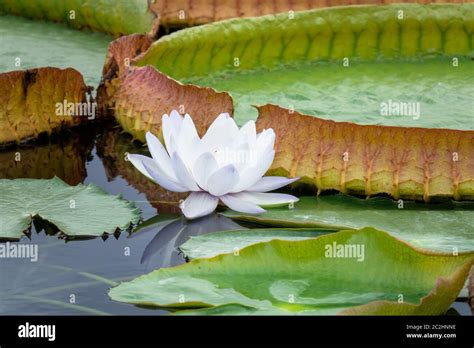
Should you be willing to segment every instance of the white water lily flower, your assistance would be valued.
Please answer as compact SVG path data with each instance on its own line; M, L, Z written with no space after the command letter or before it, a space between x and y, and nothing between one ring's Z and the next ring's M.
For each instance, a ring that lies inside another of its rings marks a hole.
M285 186L299 179L274 176L262 177L271 165L275 155L274 145L276 136L272 129L266 129L257 135L255 121L248 121L240 130L234 120L226 113L220 114L211 125L202 139L199 137L192 119L188 114L183 117L174 109L169 116L165 114L162 118L163 137L165 146L150 131L145 136L152 158L136 154L127 156L132 164L143 174L167 190L178 192L192 192L180 206L186 218L193 219L207 215L214 211L220 201L233 210L245 213L255 214L265 212L260 206L271 206L287 204L298 201L296 197L287 194L273 193L264 193Z

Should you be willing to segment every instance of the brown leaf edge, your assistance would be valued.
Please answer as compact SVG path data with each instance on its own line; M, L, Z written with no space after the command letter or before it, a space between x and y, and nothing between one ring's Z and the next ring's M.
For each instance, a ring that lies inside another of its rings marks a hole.
M173 29L205 24L232 18L243 17L251 17L274 14L292 11L300 11L326 7L353 5L370 5L377 4L381 5L395 3L415 3L424 4L435 3L438 1L422 0L287 0L275 1L253 0L206 1L192 2L188 0L158 0L150 5L151 12L159 13L161 26L167 29ZM444 0L443 3L459 3L470 2L473 0Z
M451 199L460 200L474 200L474 194L474 131L363 125L347 122L337 122L306 115L271 104L257 107L259 114L257 121L258 131L271 127L276 133L275 158L268 174L303 178L295 184L315 188L318 194L324 191L337 191L358 196L388 195L396 199L408 199L430 201Z
M161 138L161 119L163 114L169 114L172 110L176 110L182 114L188 113L193 119L199 134L203 134L218 115L225 112L233 115L233 100L227 92L218 92L210 88L182 84L150 66L139 68L131 68L120 78L120 82L113 98L114 112L115 117L123 130L142 142L145 142L145 133L149 131Z
M77 70L70 68L62 69L51 67L42 67L33 69L13 71L0 74L0 144L18 143L32 138L36 138L42 133L52 134L64 128L71 127L86 123L88 120L88 116L65 116L57 115L56 108L56 103L83 103L90 106L93 100L90 94L91 88L86 85L82 76Z
M108 116L113 115L114 101L114 96L120 85L120 78L129 70L134 58L147 51L153 42L152 36L145 34L131 34L133 35L124 36L113 41L109 45L104 66L103 65L102 78L97 91L97 100L99 109L101 113Z

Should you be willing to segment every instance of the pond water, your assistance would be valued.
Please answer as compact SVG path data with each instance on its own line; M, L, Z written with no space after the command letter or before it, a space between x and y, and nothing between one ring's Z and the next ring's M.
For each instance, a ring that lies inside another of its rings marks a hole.
M67 131L50 139L43 139L35 143L0 150L0 178L50 178L56 175L71 184L84 183L94 183L114 195L121 194L127 200L134 201L141 210L143 219L152 221L130 236L124 233L106 238L66 241L49 226L37 221L32 227L30 235L22 238L18 243L38 245L38 261L33 263L28 259L0 259L0 314L14 315L97 314L133 314L152 315L168 313L161 310L142 308L109 300L108 293L109 288L121 281L130 279L158 268L176 265L186 262L177 248L191 236L221 230L246 228L222 216L214 215L191 222L186 222L176 214L178 202L181 196L162 191L147 181L124 160L125 152L144 152L143 147L132 143L129 137L122 135L116 125L92 125L88 127ZM63 67L71 66L82 72L87 83L97 87L108 42L112 39L106 35L87 32L79 32L58 24L40 23L12 17L0 17L0 72L18 69L14 65L15 57L21 57L21 69L48 65ZM467 315L471 312L465 302L455 302L450 313ZM21 152L23 161L15 162L15 152Z
M129 163L111 158L122 157L123 153L111 153L109 149L104 149L104 137L109 145L114 142L111 137L120 139L122 145L131 141L114 130L97 135L94 128L81 129L85 139L79 146L74 146L76 137L66 134L60 138L34 148L22 147L10 148L0 152L4 165L8 160L13 165L15 152L19 151L27 158L42 156L43 161L32 164L0 169L0 178L23 177L27 168L33 178L48 178L55 174L50 168L74 168L69 171L57 170L56 174L64 180L71 183L77 182L94 183L113 195L122 194L125 199L135 202L140 209L145 220L157 216L157 205L163 215L158 216L157 221L130 236L124 233L118 236L110 236L105 240L98 238L83 240L65 241L57 235L48 235L52 227L41 223L35 223L29 237L24 237L18 242L38 244L38 261L32 262L28 259L0 259L0 314L159 314L165 311L140 308L112 301L107 296L108 289L119 281L130 279L158 268L171 266L186 262L177 248L191 236L218 230L243 228L229 219L214 215L188 223L172 213L175 202L172 197L157 196L152 185L144 186L139 175L133 177L133 169ZM129 145L127 149L131 152L143 151L139 146ZM67 160L74 161L75 165L65 164ZM75 305L70 304L71 299L75 299Z

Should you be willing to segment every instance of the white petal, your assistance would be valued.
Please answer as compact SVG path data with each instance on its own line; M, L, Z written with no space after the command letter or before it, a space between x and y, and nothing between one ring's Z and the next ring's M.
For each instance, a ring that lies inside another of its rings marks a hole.
M175 110L173 110L170 115L164 114L162 118L162 131L165 144L167 150L170 156L171 156L175 149L171 147L170 141L172 136L177 137L179 133L183 119L181 115Z
M186 114L182 123L180 131L176 138L177 147L175 149L179 152L180 156L186 164L188 168L193 168L194 164L196 160L202 153L202 148L201 142L194 124L190 116Z
M296 202L300 199L294 196L286 194L274 193L247 192L242 192L238 193L232 194L235 198L258 205L266 207L279 206L284 205Z
M178 111L174 110L172 110L170 114L170 117L173 127L174 130L179 132L181 126L183 121L183 117Z
M210 175L215 172L218 168L217 162L212 154L208 152L204 152L195 162L192 172L195 179L197 183L202 189L207 191L207 181Z
M200 217L205 216L211 213L216 209L218 202L218 198L208 194L204 192L192 192L187 198L181 205L182 211L186 218L190 219L194 219Z
M245 190L245 191L260 192L266 192L278 189L294 182L300 179L299 177L295 178L290 178L275 176L267 176L262 178L255 184Z
M172 154L172 162L174 171L179 181L180 185L186 187L190 191L200 191L200 190L193 177L191 173L177 151Z
M245 141L251 145L255 143L257 135L255 121L251 120L250 120L240 128L240 132Z
M206 184L208 192L215 196L219 196L224 195L231 191L239 181L239 174L237 170L234 165L230 164L219 169L209 176Z
M243 173L246 168L252 167L256 165L258 160L255 153L249 144L246 143L235 149L235 153L234 164L239 171L239 173Z
M257 143L251 151L252 165L245 168L240 168L241 178L239 183L232 192L237 192L244 191L258 182L269 169L274 159L275 153L274 149L275 137L275 132L271 129L267 129L260 133L257 138Z
M272 128L268 128L270 129L265 129L261 132L257 134L257 139L260 143L260 141L264 142L269 141L273 141L275 138L275 134Z
M189 114L186 114L181 124L181 126L179 136L185 140L191 138L197 138L198 134L194 123L192 119Z
M229 164L233 164L238 170L240 174L245 168L255 165L258 162L254 152L250 148L248 143L241 143L240 145L227 147L218 151L212 153L217 162L219 167L222 167Z
M244 191L258 182L269 169L273 161L276 152L272 149L271 151L267 152L260 157L255 165L251 167L249 167L242 171L240 178L239 184L234 188L232 192L237 192Z
M257 139L255 149L257 151L257 155L260 157L261 156L269 151L274 149L275 141L275 134L273 130L274 129L266 129L257 135Z
M138 155L129 155L128 157L132 164L146 176L164 188L170 191L177 192L186 192L190 190L177 183L170 178L159 168L154 160L150 158L144 156Z
M204 145L207 150L213 152L219 149L224 148L230 144L235 138L239 136L239 130L235 122L228 113L222 113L215 119L208 129L205 135L203 136L202 141Z
M149 151L153 158L168 176L175 178L172 166L171 159L166 150L161 143L157 137L150 132L146 132L146 140Z
M223 196L219 197L226 206L235 211L252 214L257 214L265 212L265 210L253 203L244 201L240 199L236 198L234 194L228 194Z
M156 166L156 163L154 163L153 159L142 155L134 154L128 154L127 158L133 165L136 169L137 169L144 175L150 179L153 180L153 179L149 173L145 168L143 164L143 162L148 161L150 166L152 167Z

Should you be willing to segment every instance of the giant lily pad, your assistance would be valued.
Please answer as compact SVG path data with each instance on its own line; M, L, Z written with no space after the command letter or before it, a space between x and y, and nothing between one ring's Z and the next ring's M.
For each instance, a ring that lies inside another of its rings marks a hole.
M29 69L48 66L65 69L71 67L77 70L82 74L87 85L97 86L100 81L101 70L111 37L107 34L78 31L61 24L41 21L35 21L13 16L0 16L0 28L2 43L0 54L0 72L22 69Z
M240 230L222 231L195 236L191 236L189 240L179 247L188 259L207 258L226 253L238 253L243 248L256 243L265 242L275 239L297 241L316 237L326 233L335 232L335 230L321 229L282 229L274 228L272 229L258 229Z
M315 187L318 193L325 190L336 190L350 194L371 196L381 194L389 195L395 198L429 201L452 199L459 200L474 200L474 159L472 155L474 140L474 131L375 126L325 120L301 114L272 105L259 106L258 129L273 128L277 136L275 150L277 154L269 173L301 177L298 183Z
M242 314L242 307L253 309L252 313L265 314L341 314L436 315L444 313L456 298L463 285L474 262L474 253L460 254L456 256L417 250L383 232L370 228L357 231L349 230L301 241L291 241L273 240L269 242L255 244L241 250L238 255L224 254L208 259L196 259L185 265L158 270L112 288L109 293L113 300L140 305L156 306L175 310L195 308L217 309L218 314ZM341 254L330 254L328 250L339 249L347 250L343 258ZM349 249L354 251L363 249L361 258L349 253Z
M474 4L451 5L447 4L418 5L414 4L393 4L386 6L348 6L242 19L233 19L183 30L164 37L154 43L147 52L135 60L138 66L151 65L175 79L230 92L236 101L236 120L241 123L257 116L251 105L261 105L269 102L325 118L354 121L367 124L412 125L427 127L472 128L471 113L473 67L472 52ZM420 115L411 117L381 116L381 103L390 101L420 102Z
M50 134L63 128L78 125L87 121L87 117L66 114L62 115L57 113L57 104L66 106L66 110L68 103L88 105L87 88L81 74L76 70L69 68L64 70L56 68L40 68L21 71L14 71L0 74L0 143L20 142L26 138L37 137L41 132Z
M14 14L32 18L64 22L74 27L79 28L87 27L96 30L107 32L115 35L145 32L151 31L155 32L159 24L167 29L198 25L235 17L249 17L282 12L291 12L329 6L339 6L352 1L335 1L305 0L281 1L268 3L257 0L241 0L233 2L217 2L213 0L202 0L198 2L191 2L187 0L175 0L171 1L159 0L58 0L1 0L0 5L0 12ZM359 0L358 3L385 3L381 0ZM75 19L70 19L70 11L75 11ZM444 2L460 2L460 0L447 0ZM406 2L419 2L416 0L406 0ZM121 20L126 17L127 21Z
M84 236L100 236L106 233L113 233L117 230L127 229L132 224L137 223L140 217L139 211L133 204L118 197L111 196L101 189L93 184L86 186L81 184L77 186L69 186L56 177L50 180L30 179L0 180L0 238L11 239L19 239L30 226L33 218L38 217L53 224L66 235L71 237Z
M293 209L285 207L267 209L265 213L257 215L248 215L231 211L223 212L225 216L240 220L275 226L298 227L308 228L312 227L344 229L356 229L369 226L384 230L403 240L422 247L442 251L451 252L457 250L474 250L474 203L448 203L428 205L419 203L409 202L400 203L383 197L364 199L340 195L313 197L301 197L299 202L295 204Z
M202 135L216 117L223 112L233 113L233 106L231 97L225 92L219 93L210 88L205 88L192 85L184 85L168 77L151 66L140 68L134 68L124 75L113 99L115 115L122 128L144 143L146 131L150 131L161 138L161 119L164 114L176 109L181 113L186 112L193 116L193 120L200 135Z
M116 36L127 34L152 32L153 33L157 32L159 21L158 16L149 6L149 0L50 0L46 1L42 0L2 0L0 3L0 13L5 13L19 15L30 18L43 19L59 22L63 22L75 28L81 29L85 27L98 31L110 33Z
M188 26L199 25L236 17L252 17L286 12L286 13L322 7L338 6L351 3L350 0L327 1L313 0L273 1L272 2L256 0L243 0L226 2L222 2L211 0L205 0L191 2L188 0L174 0L172 1L157 1L152 5L160 15L160 24L167 28L178 28ZM383 3L383 0L359 0L358 4L369 3ZM415 0L410 0L406 2L418 2Z

